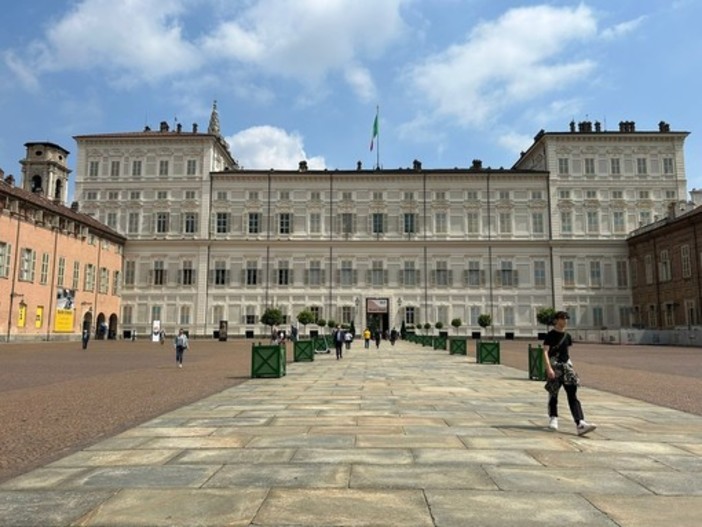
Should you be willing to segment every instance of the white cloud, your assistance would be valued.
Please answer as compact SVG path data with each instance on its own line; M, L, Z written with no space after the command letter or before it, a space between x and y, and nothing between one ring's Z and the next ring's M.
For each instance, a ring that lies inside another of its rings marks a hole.
M22 60L12 51L6 51L3 55L4 61L10 71L12 71L16 77L25 88L32 92L36 92L39 87L39 82L36 76L36 72Z
M596 36L596 20L591 10L583 4L576 8L560 8L540 6L512 9L493 22L484 22L476 26L465 43L455 45L411 68L408 74L411 83L433 109L434 118L449 117L466 126L483 126L507 108L558 90L583 78L593 70L596 65L589 59L568 58L565 53L574 42L586 40Z
M258 126L249 128L227 138L232 153L242 167L249 169L261 169L266 170L270 168L288 170L297 169L300 161L306 160L310 169L325 169L325 159L319 156L308 157L304 149L303 141L300 135L294 132L289 133L282 129L270 126Z
M606 39L615 39L623 37L635 31L643 22L646 18L646 16L641 16L635 19L621 23L603 30L601 36Z
M522 134L512 131L501 134L497 139L498 144L512 154L516 152L526 151L533 142L533 137L525 134Z
M345 76L347 82L360 99L365 102L374 101L377 97L377 91L370 72L366 69L359 66L351 66L346 69Z

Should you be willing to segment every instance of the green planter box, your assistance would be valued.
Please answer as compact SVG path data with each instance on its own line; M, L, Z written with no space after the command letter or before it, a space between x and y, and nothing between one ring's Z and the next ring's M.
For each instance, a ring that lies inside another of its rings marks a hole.
M433 341L433 349L440 350L446 350L447 348L447 338L443 336L434 336Z
M499 341L486 341L478 340L476 343L476 362L480 364L500 364L500 345Z
M449 338L449 354L467 355L467 339L459 337Z
M310 362L314 361L315 349L315 342L312 340L299 340L294 342L294 362Z
M431 335L423 335L422 338L422 345L426 347L431 347L433 343L433 336Z
M320 352L325 352L329 351L330 346L334 343L331 342L331 337L327 338L324 336L318 336L314 338L314 350Z
M538 345L532 346L531 343L528 347L528 371L530 380L545 381L547 376L546 375L542 346Z
M251 373L251 378L278 378L286 375L286 351L284 347L279 345L259 345L252 344Z

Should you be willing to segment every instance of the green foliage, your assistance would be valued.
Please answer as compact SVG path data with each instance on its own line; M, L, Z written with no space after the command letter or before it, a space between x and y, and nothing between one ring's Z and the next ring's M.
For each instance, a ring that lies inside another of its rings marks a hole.
M538 310L536 316L538 322L547 326L552 325L553 323L554 316L556 312L554 308L548 307L543 307Z
M316 323L319 327L323 329L326 325L326 320L322 318L318 318L320 319L317 319Z
M331 328L335 328L337 324L333 319L331 319L327 321L327 325L331 330Z
M407 330L406 325L404 320L403 319L401 326L400 332L401 338L404 340L406 338Z
M303 310L298 314L297 318L298 322L304 326L305 326L314 322L314 317L313 313L309 310Z
M284 320L284 317L280 309L276 308L268 308L261 317L261 322L266 325L271 327L282 324Z
M487 328L487 327L492 325L492 318L490 314L480 314L478 318L478 325L482 328Z
M458 330L458 329L462 324L462 320L459 318L454 318L451 322L451 326L453 326L454 327L457 332Z
M423 327L427 334L431 327L431 324L428 322L426 322Z
M435 327L437 330L441 330L443 327L443 323L440 321L439 321L435 323Z

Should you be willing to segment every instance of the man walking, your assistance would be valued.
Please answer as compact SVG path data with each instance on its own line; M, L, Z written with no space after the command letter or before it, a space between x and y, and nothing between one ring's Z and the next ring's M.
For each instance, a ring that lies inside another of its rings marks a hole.
M181 328L178 333L175 339L176 359L177 364L179 368L182 368L183 358L184 353L189 347L189 340L183 329Z

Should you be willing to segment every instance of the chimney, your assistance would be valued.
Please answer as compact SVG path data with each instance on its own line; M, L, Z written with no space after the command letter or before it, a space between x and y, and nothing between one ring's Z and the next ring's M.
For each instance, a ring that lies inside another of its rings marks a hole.
M418 160L415 159L413 162L413 170L417 171L421 171L422 169L422 163Z
M193 123L192 126L192 133L197 134L198 132L198 127L197 123Z
M176 129L177 133L181 133L182 131L182 124L180 123L178 123Z
M472 165L471 168L474 169L478 170L482 169L482 161L479 159L475 159L472 161Z
M70 210L74 212L78 212L79 210L79 204L77 201L73 201L70 206Z
M169 126L167 121L161 121L160 126L160 132L168 132L169 130Z
M303 160L299 162L299 171L301 172L305 172L308 170L308 166L307 161Z

